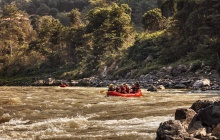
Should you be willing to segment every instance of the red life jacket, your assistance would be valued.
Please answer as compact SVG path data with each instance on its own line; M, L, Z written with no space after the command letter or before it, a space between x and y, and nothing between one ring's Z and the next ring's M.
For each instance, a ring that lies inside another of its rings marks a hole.
M136 90L135 86L132 86L131 91L133 93L137 92L136 91Z
M121 86L120 88L121 92L120 90L121 93L126 93L126 88L123 86Z
M121 89L117 86L116 88L116 92L119 92L120 90Z
M125 88L127 93L129 93L129 87L127 85Z

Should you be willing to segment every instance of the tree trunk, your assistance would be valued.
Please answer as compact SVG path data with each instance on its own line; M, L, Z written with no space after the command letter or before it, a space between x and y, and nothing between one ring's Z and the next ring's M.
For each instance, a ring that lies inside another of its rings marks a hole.
M10 39L10 54L11 58L13 54L12 44Z

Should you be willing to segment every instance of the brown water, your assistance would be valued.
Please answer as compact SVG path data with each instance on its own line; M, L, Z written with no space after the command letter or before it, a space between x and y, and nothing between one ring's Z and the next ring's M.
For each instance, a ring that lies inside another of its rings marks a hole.
M220 98L218 91L210 93L208 92L202 93L190 92L186 91L168 90L153 93L142 90L144 96L139 98L113 97L106 97L104 93L99 92L107 88L67 87L69 88L51 87L0 87L0 139L3 140L65 140L142 140L153 140L156 136L156 131L160 123L167 120L172 119L176 109L183 107L190 107L193 102L200 99Z

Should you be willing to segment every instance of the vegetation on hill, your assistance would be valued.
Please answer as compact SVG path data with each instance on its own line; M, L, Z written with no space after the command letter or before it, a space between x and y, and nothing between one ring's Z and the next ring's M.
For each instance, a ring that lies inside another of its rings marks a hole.
M82 78L100 74L107 67L109 78L134 78L151 71L168 65L189 64L195 62L200 62L209 65L214 69L220 70L220 63L219 59L220 51L220 35L219 31L220 11L220 2L217 0L147 0L121 0L117 1L111 0L82 0L78 1L74 0L30 0L26 1L16 0L1 0L0 21L0 73L2 78L9 77L15 77L11 79L22 77L38 77L48 75L60 78ZM133 74L128 75L132 70Z

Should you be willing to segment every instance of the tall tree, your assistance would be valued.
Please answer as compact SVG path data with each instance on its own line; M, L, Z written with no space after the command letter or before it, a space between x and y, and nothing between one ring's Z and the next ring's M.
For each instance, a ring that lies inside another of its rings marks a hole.
M62 54L62 45L61 43L63 40L64 39L62 35L63 31L63 27L59 21L60 20L55 19L51 16L42 16L44 17L40 17L35 25L37 25L36 31L37 29L38 33L38 39L32 42L31 43L29 47L30 50L35 50L39 52L45 57L47 62L53 66L56 67L56 66L61 64L61 61L59 64L59 60L63 61L60 58ZM54 59L55 58L57 59Z
M143 15L142 21L142 25L144 29L150 31L154 31L162 29L163 17L160 9L159 8L155 8L155 9L148 11Z
M45 15L49 15L50 11L50 7L49 7L45 4L43 2L37 10L37 14L41 15L41 16Z
M24 51L27 47L29 42L33 40L36 36L36 35L31 25L31 23L29 17L25 12L18 10L18 8L13 4L9 4L11 5L5 5L1 13L0 24L0 45L1 43L0 56L1 56L0 61L3 62L4 68L5 66L6 71L14 70L16 71L23 67L22 66L27 64L23 61L25 56Z
M82 23L80 17L81 13L76 9L74 9L70 12L69 12L67 16L69 17L70 21L70 22L72 25L73 26L78 26Z
M3 9L1 14L2 16L0 20L0 25L1 23L0 29L1 27L0 33L2 41L6 45L4 45L6 49L8 46L11 57L13 55L13 51L18 48L22 45L27 42L27 37L31 32L32 27L31 27L29 19L27 15L23 12L18 10L18 9L15 5L11 4L9 5L5 5Z
M118 51L118 49L122 47L127 37L131 34L133 30L131 23L131 19L130 15L131 11L130 7L126 4L118 5L114 2L113 4L107 7L101 8L99 7L95 8L89 12L88 16L88 20L89 22L87 27L88 31L89 32L93 34L93 44L94 42L93 49L93 53L95 57L96 55L96 62L103 56L105 52L114 52Z

